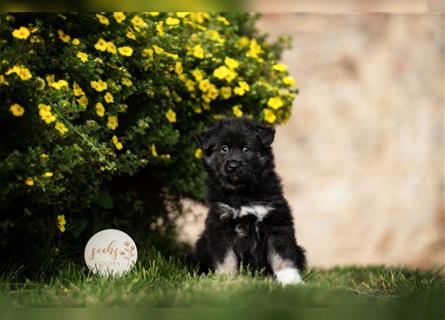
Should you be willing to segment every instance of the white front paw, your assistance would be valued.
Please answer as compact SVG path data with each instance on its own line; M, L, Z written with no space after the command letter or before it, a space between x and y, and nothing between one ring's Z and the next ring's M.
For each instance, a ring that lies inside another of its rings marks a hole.
M301 277L297 269L295 268L287 268L278 271L275 273L277 281L281 283L283 286L291 284L304 284L304 282Z

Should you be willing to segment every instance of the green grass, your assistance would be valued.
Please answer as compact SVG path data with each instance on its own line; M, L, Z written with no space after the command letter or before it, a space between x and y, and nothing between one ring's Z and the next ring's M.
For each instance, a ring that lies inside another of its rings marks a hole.
M0 306L29 307L82 307L86 306L149 307L172 307L239 308L250 307L267 309L280 307L282 310L304 308L349 308L356 311L360 308L394 310L401 308L414 308L420 312L436 315L445 314L445 280L438 271L410 271L396 268L374 267L345 267L326 270L310 269L305 272L305 285L283 287L271 278L259 274L252 276L246 271L233 278L212 275L206 276L200 275L172 259L166 259L156 252L146 255L129 274L121 278L107 279L92 275L83 267L72 265L63 266L55 275L41 275L41 280L29 280L19 281L21 275L16 272L5 274L0 280ZM408 316L415 315L409 311Z

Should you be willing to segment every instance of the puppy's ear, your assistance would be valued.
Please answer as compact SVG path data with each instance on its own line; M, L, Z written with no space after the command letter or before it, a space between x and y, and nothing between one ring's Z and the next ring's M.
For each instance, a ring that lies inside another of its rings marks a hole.
M266 146L270 146L273 142L275 134L275 128L270 126L266 126L261 124L256 124L255 130L262 143Z
M212 128L196 136L196 140L198 145L204 152L208 153L208 152L212 145L212 139L215 135L217 131L216 128Z

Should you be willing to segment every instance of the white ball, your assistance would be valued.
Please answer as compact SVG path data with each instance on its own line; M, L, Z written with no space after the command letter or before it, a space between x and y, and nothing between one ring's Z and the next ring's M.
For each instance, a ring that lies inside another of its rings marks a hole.
M129 235L119 230L113 229L106 229L94 234L89 240L85 248L84 255L85 262L90 270L94 273L104 276L120 276L131 270L137 259L137 248L135 243Z

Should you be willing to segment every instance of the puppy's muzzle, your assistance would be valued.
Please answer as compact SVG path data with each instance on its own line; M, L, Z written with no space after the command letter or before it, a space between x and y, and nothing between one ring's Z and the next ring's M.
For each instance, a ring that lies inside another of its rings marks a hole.
M230 160L226 162L225 167L225 171L228 173L234 173L240 170L242 166L242 162L237 160Z

